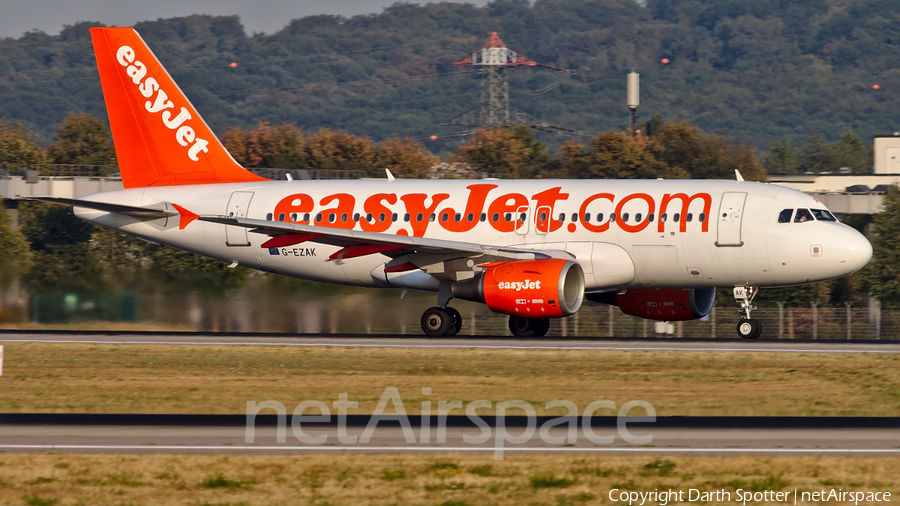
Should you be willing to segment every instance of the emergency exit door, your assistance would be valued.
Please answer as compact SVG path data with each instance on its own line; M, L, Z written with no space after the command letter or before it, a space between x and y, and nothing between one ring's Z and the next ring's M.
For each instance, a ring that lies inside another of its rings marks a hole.
M254 192L233 192L230 198L226 212L226 216L233 218L246 218L248 214L248 209ZM247 229L243 227L233 226L226 226L226 246L250 246Z
M722 197L717 221L718 223L717 240L716 245L722 247L739 247L743 245L741 234L741 230L743 211L747 193L745 192L725 192Z

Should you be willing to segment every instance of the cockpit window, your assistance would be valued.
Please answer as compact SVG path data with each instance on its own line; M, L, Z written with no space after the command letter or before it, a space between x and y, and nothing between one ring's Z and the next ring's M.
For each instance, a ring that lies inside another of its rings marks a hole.
M822 209L811 209L813 214L818 221L829 221L833 222L837 221L837 220L830 211Z
M793 212L793 209L785 209L780 212L778 219L778 223L790 223Z
M801 223L809 221L813 221L814 218L808 209L798 209L796 214L794 218L794 223Z

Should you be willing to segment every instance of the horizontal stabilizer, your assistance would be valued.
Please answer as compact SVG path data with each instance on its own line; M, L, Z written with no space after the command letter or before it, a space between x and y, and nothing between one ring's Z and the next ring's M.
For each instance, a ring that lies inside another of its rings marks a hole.
M143 219L159 219L178 215L178 211L170 210L140 207L84 200L56 197L48 197L23 197L24 200L31 200L91 209L117 214L126 215L134 218Z

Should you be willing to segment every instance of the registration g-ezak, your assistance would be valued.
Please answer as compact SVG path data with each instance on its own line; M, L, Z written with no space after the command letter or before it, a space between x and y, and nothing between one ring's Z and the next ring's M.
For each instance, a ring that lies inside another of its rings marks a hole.
M666 321L702 318L712 309L716 287L732 290L743 314L736 331L744 338L760 336L760 321L751 318L752 300L761 287L796 285L839 277L863 268L873 255L870 243L854 229L838 222L822 203L801 192L762 183L720 180L401 180L388 173L386 179L342 181L279 181L264 179L244 169L229 154L136 31L130 28L91 28L91 34L124 188L76 199L40 198L72 206L77 217L145 240L262 271L323 282L368 287L403 288L437 292L436 305L423 311L422 329L429 336L450 336L461 330L462 316L450 304L454 298L485 303L492 311L509 316L509 328L515 336L544 336L551 320L575 314L585 300L617 305L625 314Z

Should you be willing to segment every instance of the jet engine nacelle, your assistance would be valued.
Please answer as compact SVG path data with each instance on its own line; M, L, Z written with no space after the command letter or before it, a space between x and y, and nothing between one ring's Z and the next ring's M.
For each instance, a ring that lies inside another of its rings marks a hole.
M654 320L669 321L692 320L702 318L710 312L715 302L715 288L708 289L630 289L618 292L615 298L617 304L623 313L630 315Z
M452 295L457 298L485 303L491 310L499 313L527 318L553 318L571 315L579 309L583 301L585 284L583 271L580 265L574 261L561 259L540 259L500 262L486 265L483 273L473 279L457 282L452 285Z

